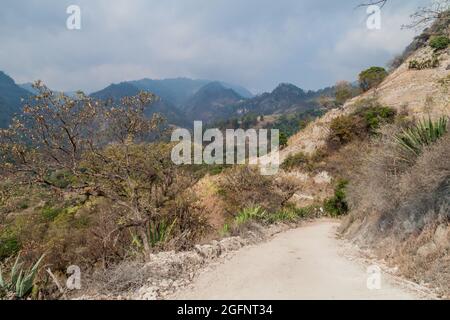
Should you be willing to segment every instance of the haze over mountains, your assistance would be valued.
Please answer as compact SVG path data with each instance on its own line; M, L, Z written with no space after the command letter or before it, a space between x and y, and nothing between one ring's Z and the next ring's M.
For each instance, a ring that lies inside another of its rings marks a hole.
M153 80L147 79L113 84L102 90L91 94L94 98L103 99L111 98L118 99L128 95L133 95L142 90L153 92L162 99L154 105L153 112L162 112L171 123L178 124L185 124L198 119L209 123L220 120L238 117L249 113L265 115L270 114L304 111L318 107L315 99L321 95L331 95L334 88L328 88L317 91L305 91L292 84L285 83L281 84L271 92L253 96L250 91L242 87L217 81L195 80L183 78L164 80Z
M126 96L135 95L144 90L155 94L160 98L147 110L149 116L155 113L161 113L171 125L188 126L195 120L201 120L208 123L231 118L238 118L249 113L260 115L304 111L317 108L316 98L324 94L331 94L332 88L307 92L291 84L284 83L280 85L271 92L255 96L247 89L238 85L230 84L218 81L196 80L185 78L174 78L176 79L157 80L145 79L112 84L102 90L92 93L91 97L98 99L112 99L117 100ZM13 79L0 71L0 127L6 127L10 122L13 116L20 113L22 108L21 98L26 98L36 93L31 84L27 83L19 85L15 83ZM74 95L70 91L67 95Z

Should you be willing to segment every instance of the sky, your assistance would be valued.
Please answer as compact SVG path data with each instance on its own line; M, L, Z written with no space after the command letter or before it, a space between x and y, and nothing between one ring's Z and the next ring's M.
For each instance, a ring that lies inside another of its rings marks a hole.
M317 89L332 85L340 80L356 80L359 72L365 68L375 65L385 66L389 60L404 50L418 32L413 30L402 30L401 26L410 21L409 15L431 0L391 0L381 11L381 30L368 30L366 23L368 16L365 8L356 8L362 0L132 0L3 0L0 15L0 69L15 79L17 83L31 82L39 79L55 90L93 92L113 83L144 78L160 79L178 77L219 80L244 86L255 93L269 91L282 82L292 83L304 89ZM78 5L81 10L81 30L70 30L66 27L67 9L71 5Z

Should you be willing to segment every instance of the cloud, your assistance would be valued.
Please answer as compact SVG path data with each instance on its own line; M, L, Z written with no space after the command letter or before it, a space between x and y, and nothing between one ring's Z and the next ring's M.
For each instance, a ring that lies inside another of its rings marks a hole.
M291 82L307 89L322 87L342 78L353 79L359 70L367 65L382 64L405 46L412 39L413 33L401 31L399 26L417 6L426 0L417 0L400 3L393 1L385 19L386 26L380 33L371 33L365 28L365 10L353 10L360 0L333 1L329 0L283 0L279 1L259 0L135 0L131 1L111 0L76 0L82 11L82 31L70 31L65 28L66 8L75 1L30 0L26 2L6 0L0 15L0 67L20 82L42 79L51 87L62 90L97 90L113 82L145 77L160 78L183 76L221 80L241 84L257 92L271 89L280 82Z
M394 11L384 10L381 16L381 30L369 30L365 28L354 27L347 30L341 35L330 49L319 53L323 68L329 72L333 77L341 79L356 79L358 70L374 65L384 66L395 56L401 53L416 35L415 31L407 29L401 27L409 22L409 17L407 14Z

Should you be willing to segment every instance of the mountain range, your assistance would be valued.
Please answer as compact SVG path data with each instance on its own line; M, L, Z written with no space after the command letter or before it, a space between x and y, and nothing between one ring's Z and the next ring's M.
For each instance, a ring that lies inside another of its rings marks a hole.
M201 120L208 123L231 118L238 118L250 113L260 115L288 113L311 110L319 107L315 101L318 96L332 94L334 88L328 88L317 91L305 91L292 84L282 83L272 91L255 96L244 87L219 81L199 80L184 78L176 78L172 79L160 80L145 79L112 84L101 90L93 93L89 96L98 99L111 99L118 100L126 96L136 95L142 90L152 92L160 98L146 111L149 116L157 112L162 114L170 124L181 126L189 126L195 120ZM29 82L18 86L12 78L0 71L0 127L6 127L14 115L21 112L21 98L26 98L36 93ZM68 95L73 95L69 91Z
M239 118L248 113L264 115L306 111L318 108L316 98L322 95L332 95L335 89L331 87L316 91L305 91L292 84L283 83L278 86L273 91L254 96L246 89L235 85L231 85L218 81L193 80L182 78L165 80L153 80L147 79L113 84L102 90L91 94L95 98L104 99L108 98L119 99L125 96L135 94L141 90L153 92L161 98L159 102L152 107L153 112L160 112L165 115L169 122L179 125L196 120L200 120L209 123L230 118Z
M151 92L157 95L166 101L179 108L182 108L188 101L191 97L203 87L213 82L219 82L224 88L231 89L242 97L247 98L253 97L252 93L244 87L223 82L206 80L196 80L185 78L175 78L173 79L157 80L145 79L127 82L142 90Z

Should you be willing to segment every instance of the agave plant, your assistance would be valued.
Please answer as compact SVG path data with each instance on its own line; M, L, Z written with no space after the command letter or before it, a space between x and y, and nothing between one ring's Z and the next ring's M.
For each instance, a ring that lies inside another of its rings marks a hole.
M7 282L3 277L1 267L0 270L0 291L4 295L14 297L19 299L23 299L27 297L31 292L33 288L35 278L37 274L39 266L43 259L44 255L36 262L30 270L25 271L23 267L24 263L20 261L20 254L19 254L11 270L10 276Z
M246 208L240 212L239 213L235 218L235 221L234 221L236 225L241 225L251 220L257 220L262 218L266 215L266 211L264 211L261 207L257 206L259 207Z
M420 121L415 125L411 128L405 129L399 134L396 137L397 142L402 149L417 156L421 154L422 150L424 147L432 144L442 137L447 131L448 117L442 117L436 121L432 121L431 119Z
M150 225L148 231L148 236L150 244L153 247L160 243L164 243L168 240L175 225L177 221L177 219L173 219L175 220L170 224L164 219L163 220L157 223L153 224Z

